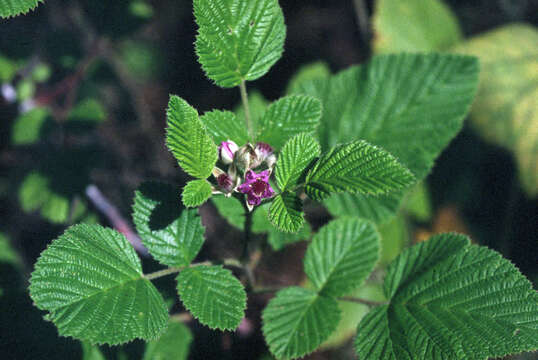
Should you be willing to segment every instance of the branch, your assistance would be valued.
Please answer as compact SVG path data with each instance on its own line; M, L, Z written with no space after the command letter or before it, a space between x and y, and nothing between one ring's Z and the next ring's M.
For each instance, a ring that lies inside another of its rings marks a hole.
M338 300L343 301L357 303L365 305L372 307L384 305L388 304L388 302L382 302L359 298L348 296L344 296L346 297L342 297L338 298Z

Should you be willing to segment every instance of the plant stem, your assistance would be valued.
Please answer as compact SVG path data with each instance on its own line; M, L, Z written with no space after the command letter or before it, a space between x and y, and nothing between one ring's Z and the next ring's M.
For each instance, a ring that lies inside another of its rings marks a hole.
M185 267L172 267L165 269L148 274L143 275L147 280L151 280L159 278L168 275L180 272Z
M249 284L252 289L255 285L255 280L254 276L249 260L250 258L249 247L252 237L252 226L253 212L249 211L245 203L244 207L245 209L245 216L244 237L243 248L242 253L240 258L240 262L242 265Z
M242 80L240 84L240 89L241 97L243 105L245 117L245 120L250 140L254 142L254 136L250 111L248 100L248 97L245 80Z
M368 17L366 5L364 0L353 0L355 11L359 29L360 34L363 40L368 47L369 44L369 37L370 33L368 25Z
M338 300L343 301L357 303L373 307L387 304L387 302L378 301L374 301L365 299L348 296L344 296L346 297L339 297Z

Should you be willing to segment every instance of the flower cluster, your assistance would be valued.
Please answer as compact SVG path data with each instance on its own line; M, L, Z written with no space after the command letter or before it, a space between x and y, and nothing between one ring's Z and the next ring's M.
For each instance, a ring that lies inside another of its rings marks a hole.
M248 208L252 210L254 206L259 205L263 199L272 197L275 193L268 181L276 162L276 157L271 146L265 143L258 143L254 146L248 143L240 148L235 142L229 140L221 143L218 148L219 154L219 159L222 164L228 167L227 172L218 167L214 167L213 174L217 183L214 193L221 193L227 196L231 196L234 192L246 194L246 203ZM256 172L258 168L263 171Z

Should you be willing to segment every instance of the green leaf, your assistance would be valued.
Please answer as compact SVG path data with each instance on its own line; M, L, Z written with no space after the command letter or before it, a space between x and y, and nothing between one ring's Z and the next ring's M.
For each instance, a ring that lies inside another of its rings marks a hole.
M394 217L388 222L378 225L377 228L379 232L381 241L381 252L379 264L380 266L385 267L401 253L405 247L410 244L410 230L407 223L407 219L401 212L398 215Z
M231 225L241 230L244 230L245 214L245 209L239 200L233 197L216 196L211 198L211 200L216 207L218 211L227 221ZM271 204L267 203L256 207L254 209L252 225L252 232L258 234L267 232L271 229L275 229L268 220L268 209Z
M173 94L170 98L167 111L167 128L166 141L168 147L178 161L180 166L191 176L202 179L209 177L218 158L217 148L198 117L197 111L193 108L184 100Z
M286 246L300 241L307 240L310 238L312 231L310 226L306 221L304 225L297 233L290 233L281 231L277 229L272 226L269 230L267 240L273 250L277 251L281 250Z
M289 287L278 292L275 297L269 303L262 313L263 325L262 329L266 341L272 354L279 359L299 358L312 352L323 343L336 328L340 319L340 312L336 300L330 297L326 297L308 289L296 287Z
M67 119L72 122L95 123L101 123L106 119L107 115L105 110L102 104L96 99L89 98L82 101L75 106L70 112Z
M304 222L304 215L302 211L302 201L295 193L287 192L283 192L273 199L269 212L269 221L280 230L294 233L300 230Z
M279 187L282 191L288 190L292 190L300 181L306 175L305 172L314 159L318 157L321 151L319 145L315 139L305 133L294 136L291 140L286 143L282 149L276 166L275 173L276 180Z
M174 320L170 320L166 331L158 340L150 342L147 345L144 353L143 360L187 360L188 358L190 346L193 339L190 329L182 323Z
M338 194L333 194L323 202L332 216L354 216L368 219L378 224L383 224L393 217L400 205L403 191L394 191L388 194L373 196L369 195L344 193Z
M208 132L212 136L214 141L218 144L224 141L231 140L235 142L240 146L248 142L248 133L244 123L239 120L234 113L228 111L212 110L214 111L207 112L200 118L202 122L206 127Z
M258 91L254 90L255 91L249 91L248 96L249 107L251 119L252 124L255 131L259 125L260 121L266 110L270 102ZM244 128L246 123L243 105L241 103L234 109L238 121ZM243 145L242 143L237 145Z
M17 266L22 265L21 259L15 250L13 249L7 236L0 232L0 263L6 263L11 264Z
M461 41L462 35L457 19L448 6L442 0L409 0L405 1L391 0L376 0L373 21L374 32L373 45L375 53L408 52L425 52L443 50Z
M4 83L5 82L11 82L12 78L16 75L19 65L14 61L0 54L0 82Z
M286 33L282 11L277 0L253 0L246 2L242 0L194 0L194 14L199 27L196 39L196 51L203 69L209 78L222 87L233 87L239 85L242 80L255 80L266 74L274 63L281 57Z
M94 343L120 344L137 338L148 340L158 338L166 326L168 315L163 299L153 285L143 277L140 261L132 247L124 236L113 230L94 225L79 224L70 228L43 252L37 262L31 277L30 295L38 308L49 311L49 318L57 327L60 335L69 336Z
M210 198L212 194L212 190L211 185L205 180L194 180L187 183L183 190L182 197L183 204L188 207L195 207L199 206L204 203Z
M0 0L0 18L6 18L11 17L22 14L25 14L29 12L29 10L34 10L40 2L43 2L43 0Z
M321 102L317 99L309 96L299 95L294 95L281 98L270 105L261 120L257 139L270 145L276 150L281 149L284 144L292 137L300 133L313 134L318 126L322 111L322 107Z
M420 182L422 183L417 184L413 190L409 194L405 202L404 208L406 212L414 218L421 222L425 222L430 220L433 212L429 193L427 185L425 182Z
M103 355L99 349L99 347L87 342L83 342L81 343L82 347L82 360L106 360L106 359Z
M14 145L30 145L39 141L42 135L46 123L49 116L49 110L46 108L38 107L20 115L15 121L13 126L11 138Z
M177 289L181 300L186 308L203 324L213 329L217 328L223 330L233 330L238 327L243 317L246 306L246 294L243 286L235 276L230 271L219 266L199 266L184 269L177 277L178 286Z
M69 200L65 195L57 193L51 186L51 179L39 172L32 172L26 176L19 189L19 201L23 210L28 213L39 209L43 217L53 223L62 223L68 221L70 205Z
M286 93L296 93L301 92L301 87L304 83L308 82L309 84L312 80L325 79L330 78L331 72L329 66L324 62L316 62L302 66L292 78L289 82Z
M390 359L451 359L482 360L490 357L494 358L538 348L538 293L532 289L532 285L511 263L496 252L485 247L472 245L466 236L455 234L441 234L406 250L388 267L384 288L390 303L372 310L359 324L355 347L360 358Z
M177 189L171 185L150 182L142 185L135 193L133 209L133 220L143 243L148 249L152 256L164 265L177 267L188 266L198 254L204 242L204 234L205 230L201 223L201 219L196 209L184 209L179 201Z
M376 56L367 64L353 67L329 78L306 81L299 86L297 92L307 94L320 99L325 106L318 130L319 139L323 152L340 143L362 139L389 152L411 171L419 181L425 177L431 168L435 159L461 128L463 120L469 109L477 87L479 68L476 58L466 56L431 54L399 54ZM385 203L400 203L403 192L390 194L390 201L384 196L378 202L376 197L357 195L351 196L366 203L362 208L370 208L369 214L384 216L370 219L384 221L395 209Z
M415 180L413 174L403 166L389 153L362 140L336 146L321 157L307 175L305 190L308 196L315 200L321 200L328 197L332 193L339 193L344 192L370 194L381 194L407 187Z
M476 100L473 104L471 115L472 124L481 136L488 141L500 145L513 152L517 163L520 181L525 191L531 196L538 196L538 113L536 106L538 95L538 76L536 60L538 56L538 30L533 26L522 24L513 24L482 34L467 41L452 50L480 57L481 67L480 85Z
M379 236L373 224L365 220L354 218L342 218L331 222L320 230L314 237L307 250L304 260L305 273L316 288L320 293L336 297L345 295L359 287L372 271L378 260L380 252L379 241Z

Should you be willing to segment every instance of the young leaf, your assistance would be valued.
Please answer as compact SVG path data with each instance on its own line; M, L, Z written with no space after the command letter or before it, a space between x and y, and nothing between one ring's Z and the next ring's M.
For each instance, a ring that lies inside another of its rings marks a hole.
M303 133L295 136L289 141L283 147L278 160L275 171L275 176L279 187L282 191L289 190L293 190L293 187L296 186L304 174L305 171L315 158L318 157L321 151L319 145L315 139L308 135Z
M205 180L192 180L187 183L183 190L182 197L183 204L187 207L195 207L199 206L205 202L210 198L212 194L212 190L211 185Z
M302 210L302 202L295 193L287 192L283 192L274 198L269 211L269 219L274 226L283 231L295 233L300 230L304 222L304 218Z
M43 2L43 0L0 0L0 17L3 18L13 17L14 16L27 13L31 10L35 9L40 2Z
M242 80L255 80L267 73L273 64L281 57L286 31L282 11L277 0L194 0L194 14L199 27L196 39L196 51L202 66L208 77L221 87L233 87L239 85Z
M200 121L197 111L193 108L184 100L173 94L170 98L167 111L167 128L166 141L168 147L178 161L180 166L191 176L202 179L209 177L218 158L217 149L213 141Z
M318 292L335 297L346 295L361 285L373 269L379 258L379 236L372 224L365 220L353 218L343 218L334 221L323 227L314 237L307 250L304 260L305 272L314 285Z
M143 277L140 261L132 247L124 236L113 230L96 225L79 224L70 228L50 245L41 255L31 276L30 295L38 308L49 311L49 318L57 327L60 335L69 336L94 343L120 344L138 338L149 340L157 338L166 327L168 313L161 295L150 282Z
M281 98L270 105L261 120L257 140L270 144L274 149L278 150L292 137L300 133L313 134L318 126L322 111L322 105L320 101L313 97L301 95L294 95Z
M233 330L238 327L244 315L244 311L246 307L246 294L243 285L239 281L230 271L219 266L198 266L184 269L178 276L177 279L178 284L177 289L181 300L186 308L203 324L213 329L217 328L223 330Z
M310 353L322 344L336 328L340 319L340 312L336 300L330 297L326 297L310 290L298 287L290 287L278 292L275 297L269 303L262 313L263 325L263 334L271 352L275 357L281 359L298 358Z
M385 279L384 290L391 303L372 310L359 324L355 345L359 357L382 359L460 359L481 360L490 357L494 358L538 348L538 293L532 289L532 285L511 263L496 252L485 247L471 245L467 237L456 234L442 234L404 251L389 267Z
M307 175L305 190L308 196L315 200L321 200L328 197L332 193L339 193L344 192L370 194L380 194L401 189L411 184L414 180L413 174L403 166L389 153L362 140L336 146L321 157Z
M480 57L482 71L481 72L479 90L471 111L472 124L479 134L488 141L504 147L513 152L518 166L519 179L525 191L532 197L538 196L538 113L536 105L538 97L538 74L536 60L538 56L538 29L534 26L523 24L513 24L476 36L458 46L452 50Z
M14 145L30 145L39 141L48 118L49 114L49 110L47 108L39 107L20 115L14 122L11 138Z
M321 100L325 106L318 130L319 141L323 152L338 144L360 139L381 147L399 159L403 165L410 169L419 181L424 178L431 168L435 159L460 129L474 97L478 81L479 65L476 58L465 56L433 54L399 54L376 56L366 65L355 66L327 79L320 78L308 81L296 86L297 92L313 96ZM370 208L369 214L384 215L372 220L385 221L389 215L394 213L394 208L385 206L388 199L356 194L352 196L346 195L338 198L349 197L351 201L364 204L363 209ZM391 204L400 202L403 193L390 193Z
M224 141L231 140L235 142L240 146L248 142L248 135L246 127L244 125L245 123L239 120L234 113L228 111L212 110L214 111L207 112L200 118L202 122L206 127L207 130L217 144L219 144Z
M133 220L143 243L148 249L152 256L164 265L177 267L188 266L197 255L204 242L204 230L197 209L184 209L179 202L177 189L171 185L156 183L144 183L135 193L133 209Z
M376 53L415 52L426 52L444 50L462 40L462 33L456 17L442 0L408 0L404 2L397 0L376 0L373 18L373 24L375 35L373 39L373 46Z
M150 342L146 345L144 355L142 360L188 360L189 350L193 337L189 328L181 322L174 320L170 320L168 323L168 328L158 340Z

